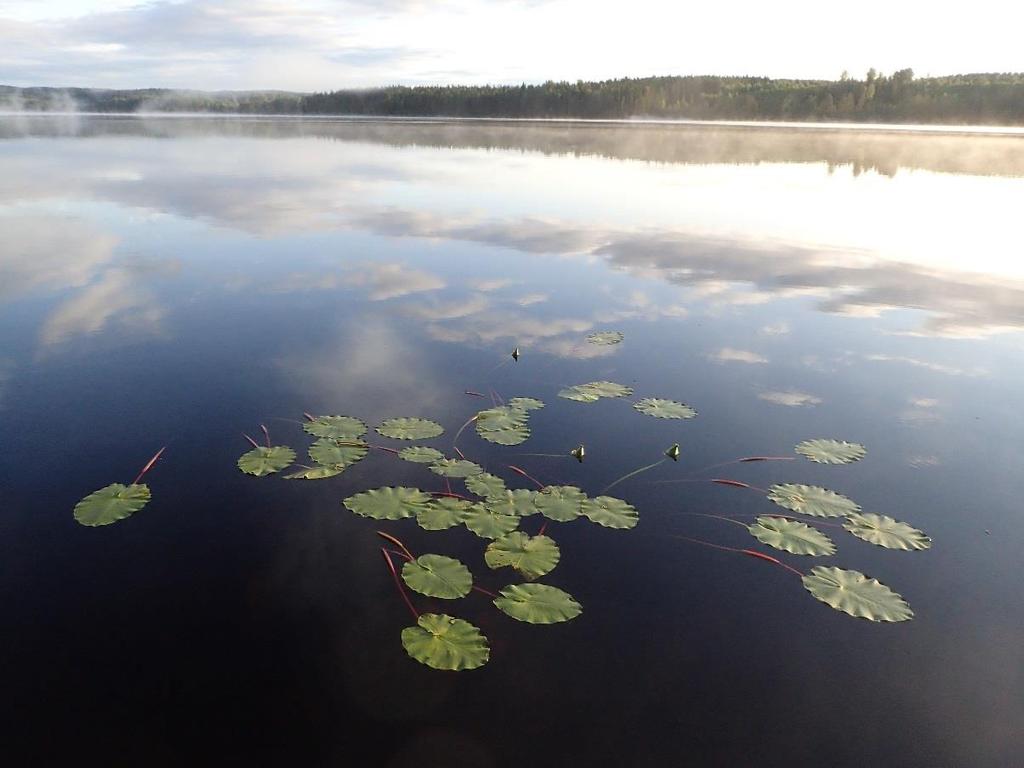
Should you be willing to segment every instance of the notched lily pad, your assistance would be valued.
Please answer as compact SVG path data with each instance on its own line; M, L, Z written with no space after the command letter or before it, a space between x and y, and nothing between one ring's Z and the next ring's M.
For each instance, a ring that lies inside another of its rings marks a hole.
M478 412L475 418L477 432L500 431L524 425L529 417L526 410L514 408L510 406L496 406Z
M539 410L545 406L544 402L538 399L530 397L513 397L508 402L508 406L515 409L526 411Z
M530 435L530 430L525 426L519 426L504 430L478 431L479 436L489 442L505 446L514 446L519 445L526 441Z
M265 476L279 471L292 464L296 458L295 452L287 446L274 446L269 448L265 447L256 447L241 456L238 460L237 465L241 471L256 476Z
M343 501L344 506L356 514L365 517L382 520L396 520L415 516L431 502L432 496L418 489L406 487L382 487L353 495Z
M567 592L552 586L540 584L519 584L506 587L500 591L499 597L493 600L494 605L511 617L517 620L535 624L551 624L571 620L582 613L582 606L571 597Z
M384 420L375 430L384 437L402 440L415 440L428 439L440 436L444 431L442 426L436 422L427 419L412 417L401 417Z
M786 509L811 516L828 518L845 516L857 512L861 509L859 505L847 497L822 487L800 484L785 483L772 485L769 489L768 499Z
M581 388L578 384L574 386L564 388L557 393L558 397L578 402L587 403L597 402L600 398L598 394Z
M455 599L463 597L472 590L472 576L467 567L457 559L435 554L426 554L404 564L401 575L406 584L415 591L426 596L444 599Z
M882 547L907 551L918 550L925 550L931 547L931 539L923 532L905 523L898 521L891 517L872 513L854 513L849 516L843 525L844 529L863 540Z
M587 499L582 502L581 513L594 522L605 527L619 529L629 529L635 527L638 522L638 514L634 506L620 499L608 496L601 496L591 499Z
M367 454L369 449L367 445L361 441L348 441L343 443L329 438L320 438L311 445L308 451L310 458L318 464L330 467L345 468L363 459Z
M489 646L486 638L477 627L464 620L443 614L420 614L416 626L404 628L402 632L402 644L410 657L434 669L456 671L478 668L487 662L489 657Z
M545 517L558 522L568 522L577 518L582 513L582 504L587 497L580 489L573 486L547 486L535 496L534 501L536 507Z
M618 398L631 396L634 390L630 387L606 380L591 382L577 386L578 388L595 394L599 397L606 398Z
M467 460L455 459L441 459L428 468L436 474L446 477L453 478L467 478L472 476L481 474L483 470L480 466L473 462Z
M815 598L836 609L852 616L878 622L899 622L911 619L914 614L905 600L898 594L876 580L856 571L830 567L818 566L802 577L804 586Z
M483 472L466 478L465 485L469 491L481 497L488 498L502 494L507 490L506 485L503 479L490 473Z
M437 449L425 446L411 446L401 450L398 455L403 460L416 463L430 464L444 458L444 454Z
M344 471L345 466L331 466L318 465L311 467L304 467L297 471L284 476L287 479L305 479L309 480L324 479L335 476Z
M587 341L592 344L604 346L608 346L617 344L623 341L624 337L623 333L619 331L601 331L592 333L587 336Z
M692 419L698 414L692 407L673 400L658 398L646 398L635 403L633 407L641 413L657 418L668 419Z
M795 448L796 452L817 463L832 464L845 464L860 460L867 453L865 448L862 444L830 439L813 439L801 442Z
M762 543L780 550L799 555L822 556L835 554L835 545L827 536L816 529L802 522L771 516L760 516L748 529L753 536Z
M117 482L91 493L76 504L73 512L75 520L82 525L93 527L107 525L126 518L140 510L149 502L151 495L148 486L144 484L124 485Z
M495 494L486 498L485 507L495 514L510 515L522 517L530 516L539 512L536 503L538 492L525 489L516 489Z
M420 510L416 515L417 523L425 530L444 530L462 523L466 514L471 509L472 504L465 500L447 497L441 497L432 500L428 506Z
M308 433L317 437L339 440L353 440L363 437L367 431L367 425L361 420L353 417L340 415L330 415L326 416L319 416L303 424L303 429Z
M518 516L496 513L488 508L478 504L472 504L464 514L463 521L467 528L481 538L496 539L501 537L517 528L520 520Z
M520 531L514 531L488 544L484 555L486 564L492 569L511 566L525 578L532 580L548 573L555 568L560 559L560 551L555 541L544 535L532 536Z

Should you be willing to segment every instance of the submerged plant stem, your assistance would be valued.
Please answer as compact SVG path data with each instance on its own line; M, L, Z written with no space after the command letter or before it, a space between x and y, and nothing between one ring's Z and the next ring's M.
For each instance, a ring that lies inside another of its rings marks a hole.
M506 465L508 468L533 482L537 485L539 489L543 490L546 486L538 480L530 475L519 467L512 465Z
M405 591L402 585L390 555L387 549L381 548L382 555L390 571L397 589L403 600L415 619L419 620L419 613L414 606Z
M266 447L271 449L271 442L268 429L265 425L261 423L260 426L263 432L265 437Z
M259 448L261 447L255 440L245 433L242 433L243 437L255 448Z
M805 575L800 571L773 557L757 551L748 549L743 549L716 544L695 538L677 534L670 534L670 538L676 538L699 544L724 551L731 552L761 559L779 566L792 573L802 578Z
M477 415L474 415L461 426L454 436L452 445L453 449L457 449L457 442L463 431L472 423L477 420Z
M406 554L409 560L415 559L411 552L400 540L393 536L382 531L379 530L375 532L381 537L395 545Z
M669 459L666 457L654 463L637 469L619 478L604 488L601 492L603 494L620 483L645 471L652 469L662 464Z
M141 470L131 484L134 485L138 483L143 477L155 464L162 454L166 449L166 446L164 446L153 456Z
M476 591L486 595L492 598L496 599L500 596L488 590L478 586L472 585L472 589Z

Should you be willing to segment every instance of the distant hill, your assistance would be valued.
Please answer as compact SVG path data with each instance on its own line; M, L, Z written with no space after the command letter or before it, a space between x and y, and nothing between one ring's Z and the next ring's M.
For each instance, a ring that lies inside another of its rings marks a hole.
M181 91L162 89L120 90L0 87L0 109L117 112L141 111L335 115L542 118L630 118L634 117L747 120L791 120L1024 125L1024 73L973 74L915 79L912 69L903 69L886 77L871 70L862 81L845 77L837 81L705 76L632 78L594 82L551 82L535 85L390 87L317 93L294 93L275 91L225 92Z

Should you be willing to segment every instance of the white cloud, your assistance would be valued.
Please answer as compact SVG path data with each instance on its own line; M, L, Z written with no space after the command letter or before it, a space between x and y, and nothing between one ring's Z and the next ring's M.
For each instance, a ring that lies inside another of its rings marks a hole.
M411 294L437 290L445 287L445 281L432 273L410 269L401 264L392 263L388 264L371 264L345 275L344 283L348 285L367 288L368 298L375 301L391 299Z
M758 394L758 398L775 404L791 407L795 407L812 406L821 404L822 400L816 396L794 390L789 390L785 391L769 391Z
M709 358L719 363L732 362L738 362L748 364L763 364L769 362L767 358L754 352L727 347L723 347L715 353L709 354Z

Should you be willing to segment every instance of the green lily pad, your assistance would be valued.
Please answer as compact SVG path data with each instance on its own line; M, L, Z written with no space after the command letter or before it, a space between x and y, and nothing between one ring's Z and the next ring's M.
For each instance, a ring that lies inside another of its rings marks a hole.
M453 478L465 478L480 474L483 472L482 468L475 463L467 460L455 459L441 459L428 468L436 474L446 477Z
M524 517L539 513L536 503L538 492L525 489L516 489L495 494L487 497L485 504L486 508L496 514Z
M832 464L845 464L860 460L866 453L865 447L861 444L831 439L814 439L801 442L795 448L796 452L817 463Z
M469 491L481 497L488 498L502 494L507 490L506 485L503 479L495 475L484 472L467 478L464 483Z
M592 344L606 346L617 344L623 341L624 337L623 333L619 331L603 331L593 333L587 336L587 341Z
M429 505L420 510L416 515L416 519L421 528L432 531L448 529L463 522L466 514L471 508L472 504L465 500L447 497L441 497L432 500Z
M507 586L499 592L500 596L493 600L494 605L511 617L517 620L535 624L551 624L571 620L582 613L582 607L567 592L552 586L540 584L520 584Z
M564 388L557 393L558 397L571 400L576 402L589 403L597 402L600 398L600 395L584 389L579 385Z
M822 556L835 554L835 545L827 536L816 529L802 522L771 516L760 516L748 529L752 535L762 543L780 550L799 555Z
M435 554L426 554L404 564L401 575L406 584L415 591L426 596L445 599L455 599L463 597L472 590L472 576L467 567L457 559Z
M76 504L73 511L75 520L82 525L93 527L111 524L128 517L140 510L149 502L151 495L148 486L144 484L123 485L117 482L91 493Z
M580 489L573 486L546 486L535 498L535 505L542 515L557 522L568 522L577 518L582 511L582 504L587 497Z
M620 499L607 496L601 496L591 499L587 499L582 502L581 512L593 522L606 527L618 529L629 529L635 527L638 522L638 514L634 506Z
M633 393L633 389L627 386L612 382L602 380L576 385L577 389L594 394L602 398L618 398L631 396Z
M786 509L811 516L828 518L840 517L857 512L861 509L859 505L847 497L822 487L799 484L786 483L773 485L769 488L768 499Z
M526 423L528 416L527 411L507 406L498 406L477 412L475 420L477 432L500 431L522 426Z
M544 535L532 536L520 531L514 531L488 544L484 555L486 563L492 570L508 566L516 570L525 578L532 580L548 573L555 568L560 559L560 551L555 541Z
M304 467L297 471L284 476L287 479L306 479L310 480L323 479L335 476L343 472L346 467L341 465L333 466L316 465L312 467Z
M361 438L367 431L367 425L362 421L354 417L338 415L329 415L327 416L319 416L303 425L304 431L317 437L339 440L353 440Z
M440 436L444 431L441 425L433 421L425 419L412 417L401 417L384 420L375 430L384 437L402 440L415 440L428 439Z
M914 614L904 599L898 594L876 580L856 571L830 567L817 566L802 578L805 588L817 599L836 609L852 616L880 622L898 622L911 619Z
M487 662L489 657L489 646L486 638L478 628L466 621L443 614L420 614L416 626L404 628L402 632L402 644L410 657L434 669L457 671L478 668Z
M344 506L357 515L382 520L394 520L412 517L417 514L432 501L432 496L418 489L406 487L382 487L353 495L343 500Z
M508 406L515 409L526 411L538 410L546 406L541 400L529 397L513 397L508 402Z
M524 426L521 426L503 430L495 430L478 432L481 438L489 442L505 446L512 446L519 445L526 441L530 435L530 430Z
M635 403L633 407L641 413L657 418L668 419L691 419L697 415L696 411L690 406L672 400L657 398L646 398Z
M331 467L338 467L345 468L363 459L368 453L369 447L360 441L353 441L343 444L329 438L320 438L311 445L308 452L311 459L318 464Z
M885 548L909 551L927 549L931 547L931 539L922 531L888 516L871 513L853 513L848 516L847 520L843 525L844 529L861 539Z
M410 462L417 463L430 464L444 458L444 454L437 449L425 446L411 446L401 450L398 455L402 459Z
M463 517L463 524L478 536L482 538L497 539L514 530L518 527L520 518L516 516L496 513L479 504L472 504Z
M237 463L240 470L248 474L256 476L264 476L281 470L293 463L296 457L295 453L291 448L284 446L274 446L270 448L264 447L256 447L241 456Z

